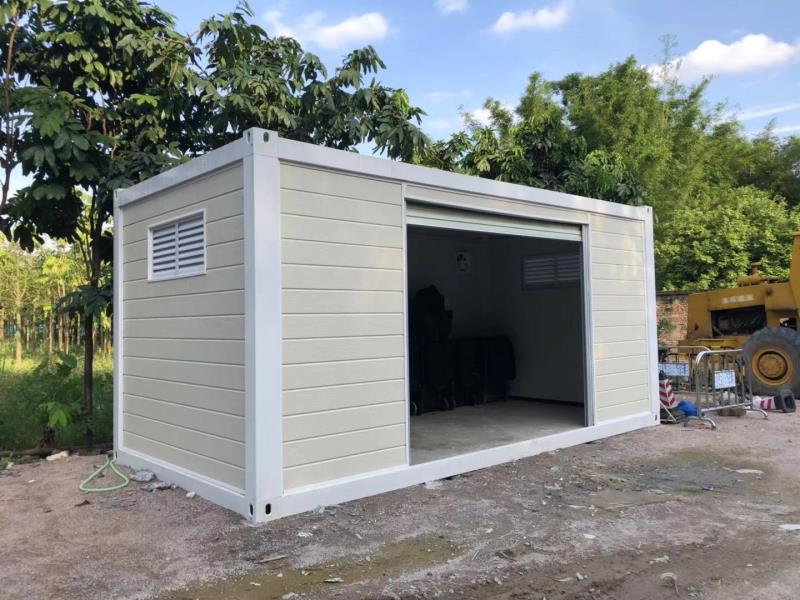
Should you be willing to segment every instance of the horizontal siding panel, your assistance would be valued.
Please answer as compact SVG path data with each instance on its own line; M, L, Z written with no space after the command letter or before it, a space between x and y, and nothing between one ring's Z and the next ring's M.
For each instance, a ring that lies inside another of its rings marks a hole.
M648 374L645 363L641 370L628 370L627 372L605 375L595 375L595 387L598 392L618 390L623 388L632 387L639 385L646 385L648 380Z
M242 416L244 415L244 392L239 391L163 381L155 379L127 376L123 376L123 392L143 397L175 403L198 408Z
M295 265L285 265L282 269L282 282L284 289L316 289L339 290L392 291L403 291L403 272L399 270L384 270L338 267Z
M650 403L646 398L638 401L626 404L612 406L598 409L598 422L600 422L632 416L651 411Z
M593 341L596 343L631 341L647 340L646 326L623 326L621 327L595 327L593 333Z
M337 172L294 165L282 162L280 174L282 190L296 190L342 197L344 198L368 200L398 205L402 204L401 188L400 184L385 181L378 179L350 175Z
M228 365L244 365L244 343L239 340L206 340L199 342L195 340L157 339L140 339L133 338L124 340L125 357L154 358L216 363Z
M222 387L233 390L244 390L244 366L230 365L144 358L132 358L126 355L123 361L123 375L129 375L206 386Z
M646 370L648 367L648 359L646 355L639 355L626 357L602 359L595 360L594 372L596 376L626 373L641 370Z
M174 403L153 400L125 394L124 399L125 412L135 415L164 422L169 424L181 426L244 443L244 417L197 409Z
M643 268L638 266L614 264L598 264L596 263L592 265L592 274L594 278L603 279L630 280L645 281L645 273Z
M616 264L636 266L644 266L644 253L610 249L604 248L591 248L591 259L593 264Z
M341 361L325 363L316 363L293 365L283 366L283 389L286 390L339 385L400 378L405 377L404 358L386 358L357 361Z
M403 357L405 352L403 335L391 336L361 337L297 340L287 340L283 342L283 363L287 365L305 363L354 360L376 358Z
M284 443L284 466L288 468L323 461L387 449L406 444L406 429L404 424L372 429L365 429L334 435Z
M125 244L147 239L148 228L151 224L178 219L189 214L205 209L205 223L210 226L213 222L241 215L243 211L243 198L241 190L236 190L210 200L198 200L195 205L177 208L145 219L130 225L123 217L123 232Z
M518 201L488 196L472 194L414 185L408 185L406 189L406 199L435 200L462 210L488 211L496 213L520 216L541 220L567 221L580 224L588 222L588 217L585 212L557 208L524 201Z
M243 264L243 241L239 240L228 243L207 247L206 252L206 267L209 270ZM123 280L127 282L142 279L147 279L148 275L148 261L144 259L123 264Z
M383 314L379 315L363 314L351 315L342 314L338 315L283 315L283 339L299 339L383 335L402 335L404 331L404 320L402 314Z
M642 237L633 237L611 233L607 233L592 231L591 236L591 244L593 248L601 248L622 250L643 253L644 245Z
M604 359L626 357L641 355L648 352L647 340L639 340L637 341L629 341L609 343L596 343L594 346L594 359Z
M244 340L244 316L220 316L218 317L196 317L153 319L123 319L123 336L139 338L193 339Z
M402 248L402 228L398 227L321 219L311 217L288 215L282 215L282 234L285 239L305 240L314 241L344 243L395 248Z
M617 326L646 325L646 316L643 310L626 310L602 311L596 310L593 319L594 325L598 327Z
M402 249L398 248L386 248L375 246L358 246L345 243L339 244L333 243L285 239L282 243L282 260L284 264L302 264L326 266L363 267L369 268L402 269L404 265Z
M287 290L282 293L283 308L283 314L305 314L374 313L401 312L405 309L403 292L334 290Z
M635 220L605 215L593 214L590 221L591 225L593 231L620 234L635 237L643 237L644 233L644 222Z
M286 416L318 411L322 411L369 405L384 402L405 401L405 379L398 379L390 381L377 381L361 384L339 386L325 389L306 389L287 391L283 392L283 412Z
M241 163L238 164L216 171L162 192L124 207L124 224L131 224L147 219L152 219L166 212L196 204L200 201L214 198L233 191L243 189L243 171Z
M230 465L172 446L128 432L123 432L123 445L127 448L200 474L213 480L221 482L236 489L243 490L245 486L245 472L243 468Z
M244 468L245 450L243 443L225 439L200 432L129 414L124 414L124 429L128 432L164 443L177 448L238 467Z
M592 307L594 311L621 310L644 310L647 304L645 296L611 296L613 295L603 296L599 295L592 298Z
M174 296L162 298L145 298L133 300L123 300L123 307L124 317L133 319L140 318L180 317L185 316L228 316L244 314L244 294L243 290L230 291Z
M294 489L319 483L400 466L406 464L406 451L404 445L363 455L355 456L287 469L284 470L284 486L286 490Z
M592 284L592 295L599 295L626 296L645 296L645 281L626 281L599 279L593 277Z
M167 280L153 281L141 281L123 283L123 292L125 300L216 292L244 289L244 275L242 265L209 271L204 275Z
M402 207L398 204L388 204L381 202L370 201L303 192L294 190L283 190L281 197L281 211L285 214L311 216L330 219L354 221L383 225L391 225L400 226L402 222Z
M405 423L405 402L394 402L392 403L344 409L319 413L293 416L284 418L284 440L290 442L320 436L349 432L368 427L383 427Z
M597 408L609 407L621 404L639 402L648 398L648 385L644 384L640 384L634 386L610 391L596 392Z

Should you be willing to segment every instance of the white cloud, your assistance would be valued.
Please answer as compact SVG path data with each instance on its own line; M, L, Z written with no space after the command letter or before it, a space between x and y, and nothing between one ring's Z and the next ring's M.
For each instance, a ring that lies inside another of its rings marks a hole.
M469 4L468 0L436 0L436 6L442 14L447 14L457 12L461 12L467 9Z
M800 102L794 102L781 105L773 105L753 107L739 111L733 111L727 116L736 118L741 121L745 121L760 118L771 116L786 112L800 109Z
M263 14L271 35L292 37L302 42L309 42L326 49L332 50L345 48L351 46L379 41L385 38L389 31L388 21L379 13L373 12L349 17L337 23L326 24L326 15L321 10L303 15L292 24L285 23L282 11L273 10Z
M785 134L800 131L800 124L798 125L794 125L775 128L771 131L776 134Z
M707 40L685 55L672 61L670 67L678 69L677 73L680 78L686 80L695 80L706 75L737 74L774 68L800 59L800 41L793 44L776 41L764 34L749 34L730 44L725 44L716 40ZM654 72L658 72L658 67L651 67Z
M479 108L471 111L467 113L469 117L480 125L485 127L491 124L491 113L489 109L485 108Z
M425 96L430 102L435 103L456 99L467 98L472 95L472 91L468 89L461 89L463 90L451 91L436 91L426 94Z
M569 19L572 4L570 0L564 0L553 7L545 7L535 11L530 9L516 13L511 11L503 12L490 29L497 34L509 34L520 29L549 29L556 28L564 24Z

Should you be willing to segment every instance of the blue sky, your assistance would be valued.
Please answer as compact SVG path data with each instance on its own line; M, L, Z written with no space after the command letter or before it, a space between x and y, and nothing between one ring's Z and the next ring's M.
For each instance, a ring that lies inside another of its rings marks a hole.
M632 54L643 64L654 64L661 60L663 33L677 36L675 55L683 58L681 77L689 83L704 74L715 75L707 96L711 102L727 102L750 132L755 133L774 117L778 135L800 134L800 1L794 0L756 1L732 0L679 0L646 2L634 0L337 0L250 0L258 22L271 34L289 34L298 38L308 50L318 53L329 68L336 66L348 50L368 44L375 46L388 68L379 76L386 84L407 89L413 101L429 113L422 126L432 137L445 137L461 125L460 110L477 111L489 95L514 106L531 72L540 71L548 79L558 79L571 72L596 73ZM235 0L161 0L158 4L176 16L180 31L194 33L203 18L235 7ZM23 185L19 176L13 184Z
M657 2L626 0L419 0L395 1L251 0L259 22L269 33L294 34L308 49L319 54L330 68L338 64L346 50L369 43L375 46L389 68L379 77L389 85L406 87L412 99L429 113L423 127L434 137L444 136L460 125L459 108L476 111L488 95L515 105L530 73L537 70L553 80L572 72L596 73L632 54L645 65L660 62L662 51L661 34L677 36L676 56L683 56L682 78L689 83L703 74L716 75L707 95L712 102L725 101L738 113L748 131L756 132L775 117L777 133L800 134L800 28L800 2L785 0L771 2L678 0ZM202 17L224 9L225 2L206 0L162 0L161 5L177 17L180 30L193 31Z

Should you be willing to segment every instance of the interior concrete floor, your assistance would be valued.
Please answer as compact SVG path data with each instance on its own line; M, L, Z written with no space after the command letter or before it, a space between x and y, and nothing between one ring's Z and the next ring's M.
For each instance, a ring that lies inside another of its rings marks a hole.
M450 411L436 411L412 417L410 430L411 464L417 464L465 453L504 445L563 432L584 426L584 407L580 405L550 403L527 400L512 399L473 406L462 406Z

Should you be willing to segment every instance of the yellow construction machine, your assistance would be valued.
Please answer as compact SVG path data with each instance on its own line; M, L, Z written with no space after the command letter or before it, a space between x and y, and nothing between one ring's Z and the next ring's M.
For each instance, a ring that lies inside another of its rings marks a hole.
M737 288L694 293L688 296L687 339L680 344L706 346L712 349L742 349L747 370L751 376L753 392L757 394L774 395L781 389L788 388L800 396L800 332L798 328L800 301L800 232L793 237L792 260L788 282L757 274L757 263L751 274L739 278Z

